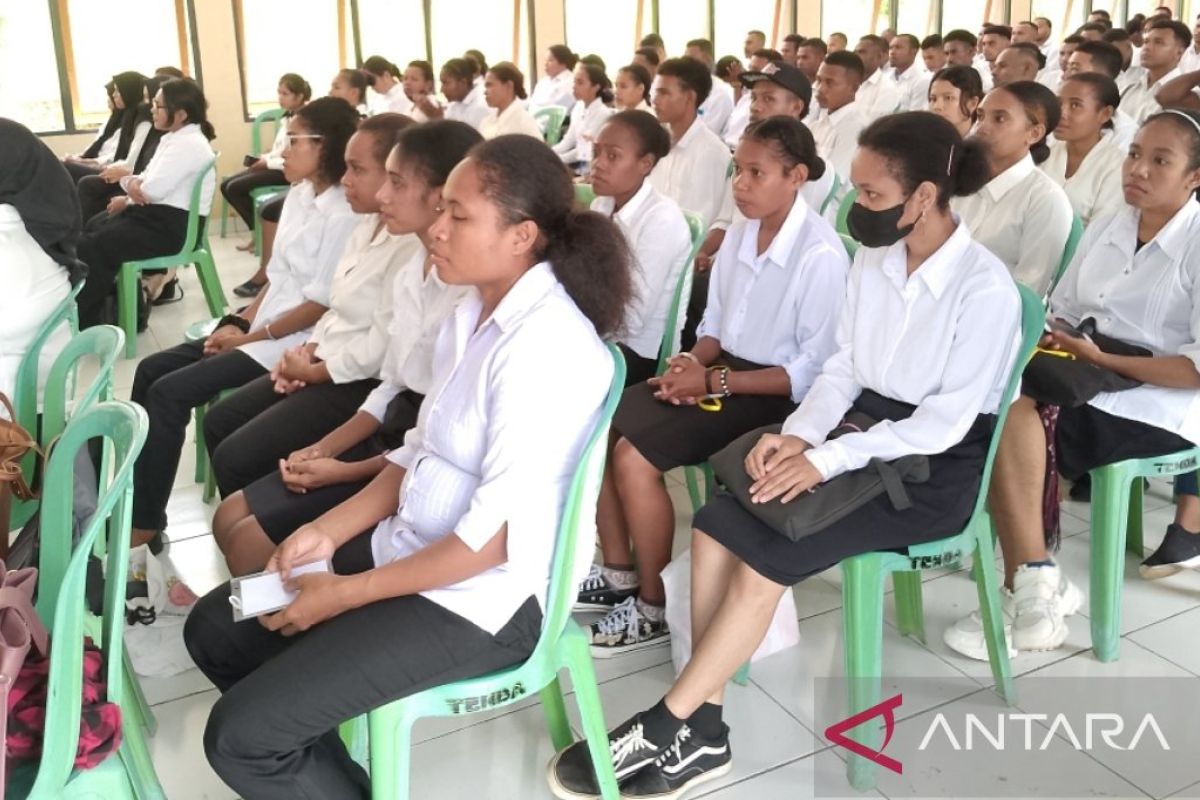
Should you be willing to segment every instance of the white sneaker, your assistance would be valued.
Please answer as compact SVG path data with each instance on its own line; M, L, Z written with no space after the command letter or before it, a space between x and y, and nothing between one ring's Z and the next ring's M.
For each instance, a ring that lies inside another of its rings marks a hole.
M1064 617L1077 610L1082 601L1082 594L1065 577L1057 565L1033 567L1021 565L1013 577L1013 592L1016 612L1012 624L1012 644L1020 651L1043 651L1056 649L1063 644L1069 632Z
M946 645L956 652L975 660L989 661L980 611L975 610L944 631L943 638ZM1057 596L1057 608L1062 618L1073 615L1081 608L1083 601L1082 593L1057 566L1053 568L1034 568L1058 573ZM1016 605L1013 593L1001 585L1001 607L1005 622L1004 628L1009 657L1013 658L1018 654L1013 645L1011 628L1016 611Z

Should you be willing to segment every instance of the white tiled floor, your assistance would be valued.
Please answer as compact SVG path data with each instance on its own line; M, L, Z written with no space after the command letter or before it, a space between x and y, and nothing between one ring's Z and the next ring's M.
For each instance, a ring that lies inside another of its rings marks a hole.
M816 775L836 778L845 769L842 759L815 731L814 679L842 673L840 576L835 569L796 588L802 644L753 665L751 685L729 690L727 716L733 729L734 771L696 794L723 800L812 797ZM551 753L541 711L532 700L492 716L422 721L415 729L412 798L549 798L542 773ZM1122 623L1122 658L1114 664L1100 664L1091 654L1086 610L1073 620L1067 645L1055 652L1021 656L1012 663L1020 686L1031 674L1075 677L1200 675L1200 574L1192 572L1152 584L1140 580L1133 559L1127 561ZM907 696L900 724L912 724L938 707L965 703L991 683L988 666L953 655L941 642L941 630L975 606L975 588L964 572L933 571L925 575L926 644L900 637L894 627L894 608L888 599L885 632L885 675L917 676L944 681L924 696ZM216 692L195 670L168 680L143 681L160 726L150 745L161 780L171 800L224 800L235 796L209 769L202 755L201 734ZM1065 747L1060 780L1033 775L1007 777L979 773L980 796L994 786L996 795L1071 793L1075 778L1086 778L1110 797L1199 796L1200 782L1189 787L1157 785L1153 763L1131 757L1104 763ZM192 482L192 439L190 433L169 509L169 556L180 575L198 592L205 592L227 577L209 531L214 504L203 505L200 487ZM657 700L673 679L669 649L663 646L629 656L596 661L607 720L612 725ZM155 309L149 331L138 338L141 356L180 341L185 327L208 314L193 273L182 276L186 295L182 303ZM1074 580L1086 588L1088 557L1087 507L1067 503L1061 562ZM233 249L239 238L213 239L217 263L227 290L243 280L254 270L252 258ZM1147 498L1147 546L1156 546L1170 517L1167 486L1156 484ZM686 547L686 493L675 475L669 479L680 512L677 548ZM128 397L135 361L118 365L118 396ZM1054 704L1031 690L1021 708ZM903 788L884 780L881 790Z

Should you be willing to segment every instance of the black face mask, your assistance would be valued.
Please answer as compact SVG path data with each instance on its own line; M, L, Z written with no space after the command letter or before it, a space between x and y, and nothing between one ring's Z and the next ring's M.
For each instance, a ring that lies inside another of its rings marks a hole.
M905 212L905 203L880 211L871 210L856 202L849 211L846 221L850 235L865 247L889 247L905 237L914 230L915 224L910 224L900 228L896 227Z

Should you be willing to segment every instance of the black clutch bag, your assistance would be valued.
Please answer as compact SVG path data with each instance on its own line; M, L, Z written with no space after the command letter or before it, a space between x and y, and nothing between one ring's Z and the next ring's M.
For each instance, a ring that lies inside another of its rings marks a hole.
M1041 403L1063 407L1080 407L1100 393L1123 391L1140 386L1141 382L1121 375L1108 369L1072 358L1053 355L1039 350L1034 355L1022 374L1022 393ZM1083 321L1077 329L1058 329L1071 335L1086 336L1103 352L1115 355L1141 357L1153 356L1150 350L1115 339L1096 332L1094 320L1090 318Z

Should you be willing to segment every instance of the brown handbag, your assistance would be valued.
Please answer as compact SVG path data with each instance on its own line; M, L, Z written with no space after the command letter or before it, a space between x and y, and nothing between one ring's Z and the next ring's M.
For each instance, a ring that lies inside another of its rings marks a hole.
M21 469L21 461L31 450L40 454L40 449L31 435L16 422L16 414L8 397L0 391L0 403L8 413L8 420L0 415L0 558L7 558L9 546L9 528L11 495L23 501L32 499L36 496L26 481Z

